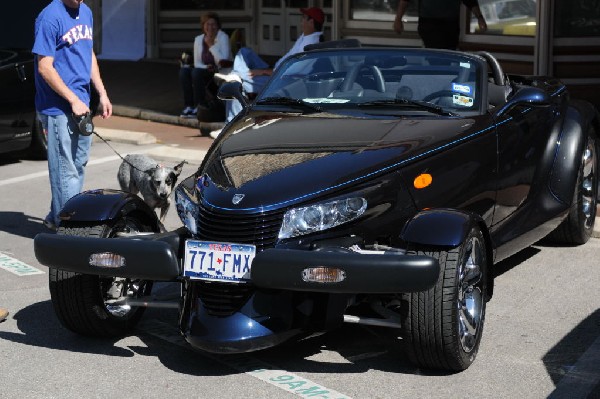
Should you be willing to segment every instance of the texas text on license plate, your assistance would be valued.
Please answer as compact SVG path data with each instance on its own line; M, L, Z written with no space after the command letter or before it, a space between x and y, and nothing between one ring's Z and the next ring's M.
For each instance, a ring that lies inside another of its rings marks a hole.
M184 276L194 279L228 282L243 282L250 279L250 273L251 265L256 253L256 247L253 245L186 240L186 244L184 262Z

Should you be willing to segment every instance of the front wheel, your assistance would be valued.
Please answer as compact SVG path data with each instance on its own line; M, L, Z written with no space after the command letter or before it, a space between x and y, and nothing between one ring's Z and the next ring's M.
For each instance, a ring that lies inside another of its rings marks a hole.
M104 277L63 271L58 269L50 268L49 273L49 283L52 303L57 316L63 326L76 333L89 336L106 337L122 336L133 329L142 316L144 308L120 304L124 299L141 297L150 294L152 287L152 283L148 281L122 278ZM108 238L116 237L119 232L133 233L153 230L135 217L127 216L109 224L91 223L62 223L57 234L85 237Z
M479 228L473 227L464 242L459 246L448 251L418 250L414 254L431 256L437 258L440 264L440 275L435 286L427 291L407 294L403 294L402 319L403 338L407 341L407 349L410 360L421 368L440 369L451 371L460 371L469 367L475 359L482 336L486 306L488 262L483 235Z

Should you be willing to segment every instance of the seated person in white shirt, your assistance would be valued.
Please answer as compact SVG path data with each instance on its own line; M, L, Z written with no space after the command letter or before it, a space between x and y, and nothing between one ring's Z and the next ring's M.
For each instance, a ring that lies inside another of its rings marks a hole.
M221 30L221 24L218 14L211 12L201 15L201 24L203 33L195 38L193 53L193 65L183 64L180 70L180 80L184 96L184 102L185 108L182 112L181 117L192 118L196 116L198 106L204 107L208 107L206 92L207 88L212 81L214 74L225 60L231 60L230 40L227 34ZM216 87L215 89L213 95L216 95Z
M262 89L275 69L289 56L304 51L304 46L317 43L321 41L322 30L325 16L321 8L315 7L309 8L301 8L302 18L301 28L303 33L296 41L294 45L272 68L251 49L247 47L241 48L235 56L232 72L226 75L216 73L215 76L218 80L229 81L237 81L241 82L244 89L247 93L259 93ZM241 111L242 107L240 103L236 100L226 101L226 122L228 122ZM211 132L211 137L216 138L221 131Z

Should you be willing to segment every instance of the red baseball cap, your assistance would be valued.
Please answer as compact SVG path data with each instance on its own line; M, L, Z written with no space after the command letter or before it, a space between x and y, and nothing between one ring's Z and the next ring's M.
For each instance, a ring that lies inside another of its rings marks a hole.
M321 8L316 7L312 7L310 8L301 8L300 10L302 14L306 15L317 22L321 24L323 24L325 19L325 17L324 13Z

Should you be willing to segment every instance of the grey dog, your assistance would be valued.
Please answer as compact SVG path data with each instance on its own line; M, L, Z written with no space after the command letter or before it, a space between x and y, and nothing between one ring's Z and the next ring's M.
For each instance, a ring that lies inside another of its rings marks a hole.
M171 203L170 196L184 165L187 161L183 161L174 167L167 167L157 162L148 156L141 154L130 154L125 157L119 168L117 177L122 190L134 194L140 193L146 203L153 209L160 208L160 221L163 223Z

